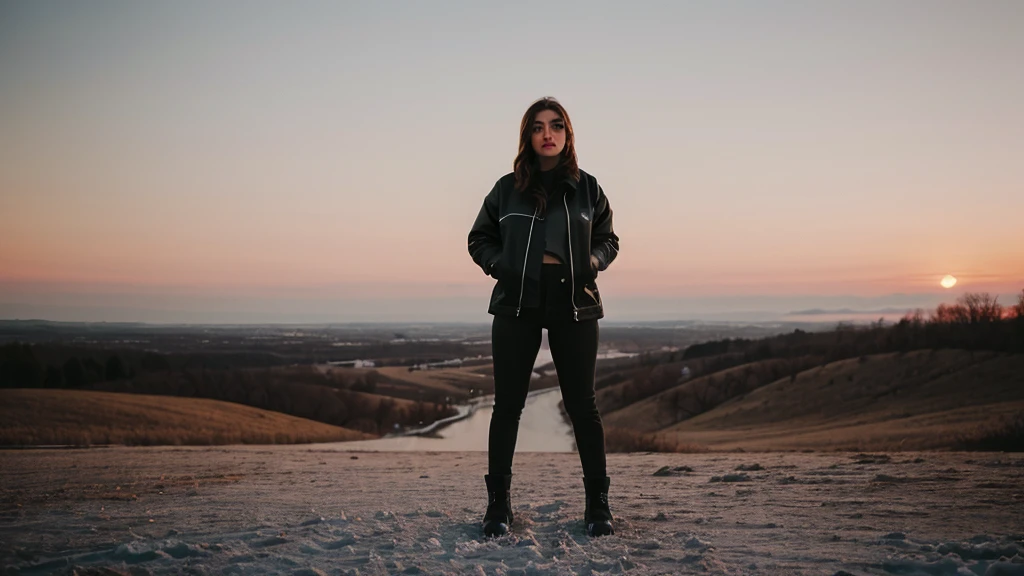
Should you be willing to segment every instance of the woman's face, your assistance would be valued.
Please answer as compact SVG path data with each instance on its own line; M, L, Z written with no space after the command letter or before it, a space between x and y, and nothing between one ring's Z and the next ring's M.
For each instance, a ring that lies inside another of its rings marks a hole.
M554 110L542 110L535 115L532 130L532 146L537 155L541 157L558 157L563 151L566 141L565 121Z

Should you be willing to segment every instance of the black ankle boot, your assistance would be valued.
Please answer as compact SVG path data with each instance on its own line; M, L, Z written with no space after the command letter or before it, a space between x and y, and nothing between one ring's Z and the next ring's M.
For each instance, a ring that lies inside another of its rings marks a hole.
M615 534L612 524L613 519L608 504L608 491L611 479L607 477L585 477L584 482L586 494L585 524L589 537Z
M510 489L511 475L491 475L484 475L488 493L488 506L484 518L483 530L486 537L502 536L507 534L513 521L513 517L510 499Z

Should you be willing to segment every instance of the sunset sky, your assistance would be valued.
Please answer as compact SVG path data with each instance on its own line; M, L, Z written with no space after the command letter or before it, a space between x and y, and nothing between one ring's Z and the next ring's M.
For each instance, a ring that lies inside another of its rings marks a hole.
M238 2L0 2L0 318L172 322L484 321L492 281L472 263L466 248L469 228L494 180L511 170L521 115L533 100L550 94L566 105L575 129L580 166L597 177L608 194L621 247L619 257L599 279L609 321L762 317L810 308L870 310L933 306L968 291L989 291L1008 304L1024 284L1024 1L475 2ZM946 273L960 280L951 290L938 285Z

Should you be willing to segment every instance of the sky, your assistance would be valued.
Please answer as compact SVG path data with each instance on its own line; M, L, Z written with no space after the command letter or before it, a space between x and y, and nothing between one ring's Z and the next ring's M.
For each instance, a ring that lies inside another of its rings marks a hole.
M968 292L991 292L1010 304L1024 287L1024 71L1024 2L923 0L838 2L761 0L709 2L435 2L95 1L0 2L0 319L178 322L485 321L492 281L469 258L466 237L486 193L513 165L521 116L536 98L553 95L566 106L574 128L581 168L598 177L613 210L620 255L598 279L608 320L754 319L810 308L875 311L933 306ZM938 286L946 273L960 280L952 290Z

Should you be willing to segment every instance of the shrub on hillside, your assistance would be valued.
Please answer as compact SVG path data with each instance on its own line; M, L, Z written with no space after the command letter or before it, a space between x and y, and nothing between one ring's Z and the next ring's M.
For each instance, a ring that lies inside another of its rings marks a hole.
M993 424L981 425L972 432L960 436L958 444L962 450L985 451L1024 452L1024 412L1019 412L1011 416L1002 418L999 422Z

